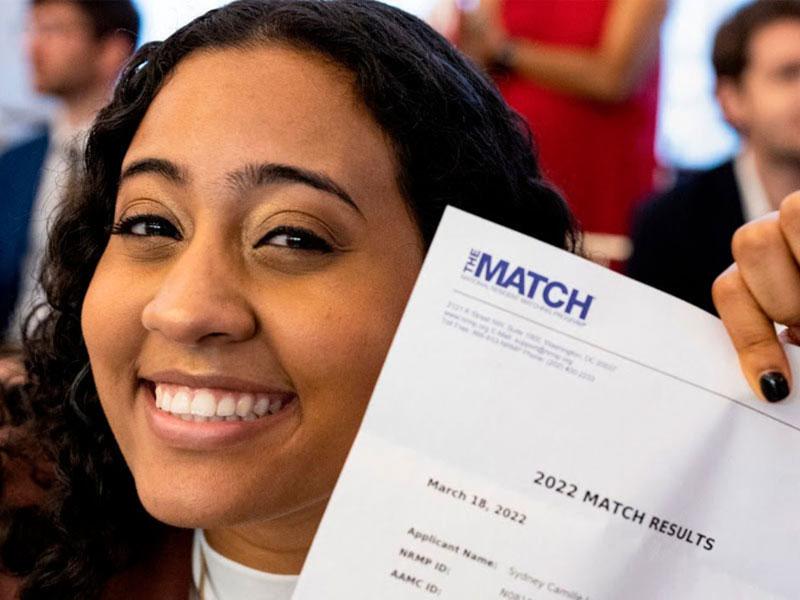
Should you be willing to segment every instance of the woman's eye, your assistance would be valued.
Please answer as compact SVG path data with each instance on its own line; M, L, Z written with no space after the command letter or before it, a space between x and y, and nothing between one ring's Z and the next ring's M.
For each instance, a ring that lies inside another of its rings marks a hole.
M180 233L175 226L166 219L156 215L138 215L123 219L112 227L112 234L119 235L125 235L141 237L167 237L175 239L181 239Z
M331 245L319 236L308 230L302 228L288 227L282 226L272 230L259 240L255 247L265 246L265 245L282 247L291 249L325 253L331 252L333 249Z

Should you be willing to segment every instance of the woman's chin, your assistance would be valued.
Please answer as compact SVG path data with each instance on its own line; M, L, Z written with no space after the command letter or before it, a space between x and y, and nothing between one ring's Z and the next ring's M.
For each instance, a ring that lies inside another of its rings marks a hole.
M144 508L150 515L159 521L172 526L184 528L209 528L231 526L250 519L253 515L239 514L242 507L235 502L227 502L217 493L206 496L190 495L175 493L168 494L160 493L149 494L140 490L139 497Z

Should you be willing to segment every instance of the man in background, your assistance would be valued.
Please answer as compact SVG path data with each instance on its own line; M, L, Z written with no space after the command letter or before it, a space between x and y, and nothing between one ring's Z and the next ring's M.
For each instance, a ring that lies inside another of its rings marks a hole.
M702 173L642 206L635 220L633 236L634 250L627 269L630 276L716 314L711 297L711 287L715 278L732 263L731 242L734 231L743 224L778 209L780 201L791 192L800 189L800 0L758 0L741 8L723 24L716 35L713 52L713 63L717 79L716 95L727 121L739 132L742 144L739 154L724 164Z
M139 16L130 0L31 0L26 48L31 68L31 80L37 92L59 99L59 107L46 130L0 155L0 209L4 217L0 220L0 338L5 330L11 339L19 338L22 321L31 308L43 300L37 281L39 267L46 243L49 219L64 196L64 191L78 171L79 158L84 150L87 132L96 113L108 100L119 72L135 48L139 29Z

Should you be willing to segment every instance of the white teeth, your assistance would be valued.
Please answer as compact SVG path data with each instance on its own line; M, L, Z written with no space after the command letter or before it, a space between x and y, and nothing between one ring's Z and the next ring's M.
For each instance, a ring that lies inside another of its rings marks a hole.
M199 422L214 421L251 421L264 416L277 413L283 407L283 401L279 399L271 400L269 395L265 393L258 394L229 392L223 393L213 391L209 389L196 389L168 384L157 384L154 391L156 408L170 413L187 421Z
M259 417L264 415L268 412L269 408L269 397L263 394L259 394L253 408L253 412Z
M216 409L216 414L221 417L226 417L235 415L236 407L236 400L230 395L225 395L219 402Z
M170 412L184 415L190 413L190 397L188 393L184 391L178 391L172 398L170 408Z
M196 416L207 417L214 416L216 412L216 402L212 393L206 390L202 390L195 393L191 403L191 413Z
M240 397L237 403L235 414L243 418L250 414L251 414L253 406L253 398L250 394L245 394Z
M156 404L157 407L163 410L168 411L170 410L171 400L171 395L165 385L157 385L155 390Z

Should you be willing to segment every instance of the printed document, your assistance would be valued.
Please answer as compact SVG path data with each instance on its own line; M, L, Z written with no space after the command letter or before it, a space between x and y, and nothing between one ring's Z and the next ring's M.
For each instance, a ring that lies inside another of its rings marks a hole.
M392 345L358 435L313 544L294 596L296 600L386 600L438 598L446 600L800 599L800 400L797 395L771 406L750 393L721 322L697 308L568 253L456 209L448 208L429 252ZM788 349L797 383L800 379L797 347Z

